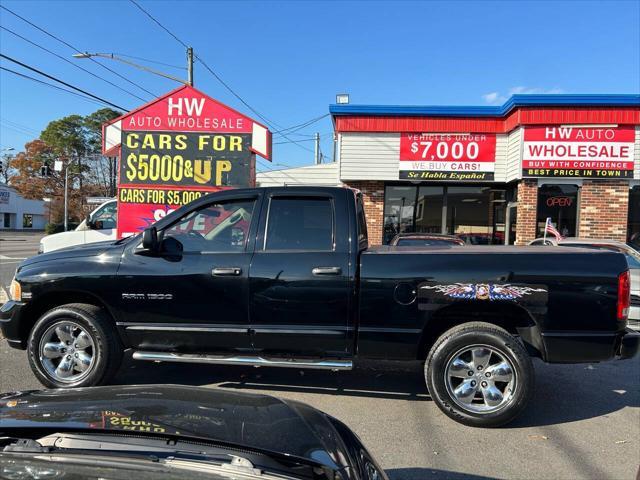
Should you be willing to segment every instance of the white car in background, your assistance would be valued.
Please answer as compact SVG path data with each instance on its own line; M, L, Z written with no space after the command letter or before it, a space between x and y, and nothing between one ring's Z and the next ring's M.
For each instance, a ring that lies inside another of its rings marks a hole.
M116 228L117 224L117 200L113 199L102 204L88 215L86 219L82 221L75 230L53 234L43 237L40 243L38 253L44 253L76 245L116 239L117 232Z
M640 332L640 253L625 243L613 240L572 237L568 237L561 240L553 238L538 238L530 242L529 245L545 245L558 246L581 247L616 251L625 255L631 275L631 304L628 319L628 327Z

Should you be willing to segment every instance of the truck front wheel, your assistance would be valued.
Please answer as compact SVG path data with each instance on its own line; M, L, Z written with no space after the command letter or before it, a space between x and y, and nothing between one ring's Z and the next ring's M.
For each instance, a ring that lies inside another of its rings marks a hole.
M30 333L28 344L28 357L31 369L41 383L47 387L54 388L87 387L106 383L118 369L122 359L123 351L120 341L109 317L97 306L85 304L67 304L48 311L37 321Z
M514 419L525 407L533 393L534 381L534 373L531 360L525 349L516 338L503 329L491 324L479 322L472 322L457 326L445 332L435 343L428 354L425 364L425 379L432 398L439 408L448 416L465 425L479 427L495 427L503 425Z

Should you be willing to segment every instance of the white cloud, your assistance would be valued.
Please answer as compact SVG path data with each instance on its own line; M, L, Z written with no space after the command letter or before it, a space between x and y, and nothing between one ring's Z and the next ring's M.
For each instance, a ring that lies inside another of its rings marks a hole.
M499 92L491 92L486 94L482 95L482 97L486 103L494 105L499 104L503 104L506 99L505 97L500 95Z
M515 86L509 89L506 95L504 95L499 92L492 92L482 95L483 100L487 103L493 105L502 105L511 95L518 94L557 94L564 93L563 89L556 87L548 89L537 87Z

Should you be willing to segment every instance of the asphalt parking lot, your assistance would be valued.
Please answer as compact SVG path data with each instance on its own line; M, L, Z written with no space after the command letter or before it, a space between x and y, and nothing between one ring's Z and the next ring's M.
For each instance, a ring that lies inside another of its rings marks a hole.
M640 357L630 361L574 365L546 365L536 361L536 394L528 409L514 424L502 429L474 429L457 424L443 415L431 401L424 385L420 369L400 370L389 368L377 371L364 368L338 373L265 368L221 367L142 363L126 360L114 382L125 384L178 383L269 394L303 401L323 410L345 422L360 436L393 479L486 479L490 478L547 479L635 479L640 461ZM24 352L10 349L5 342L0 342L0 391L40 388L29 368ZM9 282L20 258L36 252L39 237L33 235L23 240L0 241L0 277L3 286Z

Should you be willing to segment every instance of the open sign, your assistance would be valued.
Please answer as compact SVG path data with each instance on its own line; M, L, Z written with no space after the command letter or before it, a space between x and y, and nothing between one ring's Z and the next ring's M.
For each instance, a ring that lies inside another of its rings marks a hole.
M549 207L557 206L560 207L567 207L572 206L573 200L571 197L563 196L556 196L550 197L546 200L546 205Z

